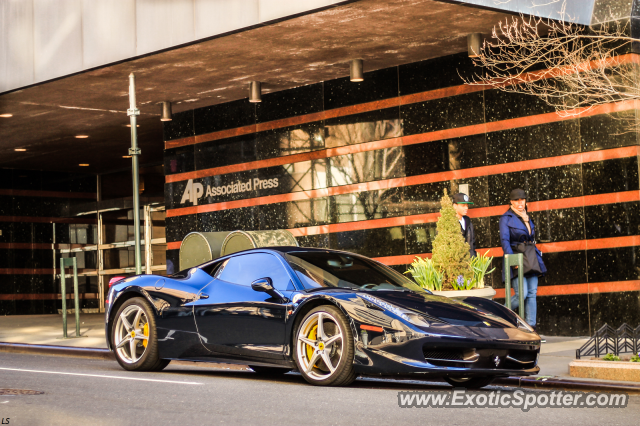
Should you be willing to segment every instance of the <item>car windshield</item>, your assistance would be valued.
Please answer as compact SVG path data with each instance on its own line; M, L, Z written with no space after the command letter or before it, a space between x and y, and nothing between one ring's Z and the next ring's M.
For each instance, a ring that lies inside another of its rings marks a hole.
M365 258L342 253L328 252L313 252L291 252L286 255L287 259L298 277L306 289L325 287L338 287L362 290L407 290L425 293L424 289L406 277L392 269Z

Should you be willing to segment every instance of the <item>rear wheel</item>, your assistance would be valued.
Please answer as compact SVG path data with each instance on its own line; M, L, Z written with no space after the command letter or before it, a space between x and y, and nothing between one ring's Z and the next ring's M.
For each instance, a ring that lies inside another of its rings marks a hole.
M468 389L477 389L482 388L491 384L495 379L492 375L487 377L472 377L468 378L458 377L445 377L444 380L452 386L455 387L460 387Z
M292 369L288 368L271 367L259 366L254 366L250 365L249 367L257 373L263 375L280 375L288 373Z
M165 368L170 361L159 358L155 318L152 308L145 299L137 297L128 300L120 307L115 317L115 324L112 328L112 334L111 339L117 361L124 369L134 371L159 371Z
M353 334L345 317L335 306L324 305L311 310L302 320L297 330L294 343L295 347L294 356L298 369L307 382L315 385L336 386L344 386L353 382L357 376L353 369L354 349Z

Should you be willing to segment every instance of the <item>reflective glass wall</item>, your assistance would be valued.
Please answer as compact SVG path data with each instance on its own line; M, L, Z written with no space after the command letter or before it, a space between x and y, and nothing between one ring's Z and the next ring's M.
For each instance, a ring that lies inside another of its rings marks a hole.
M586 335L602 325L640 324L640 270L635 249L640 246L640 202L637 134L623 131L624 122L602 113L569 120L561 117L537 98L463 86L461 78L474 70L465 53L366 73L364 83L353 83L344 78L264 95L261 104L250 104L246 99L174 114L174 120L165 124L165 192L168 271L177 271L180 242L191 231L290 229L303 246L336 248L371 256L403 272L414 256L430 254L442 190L468 192L474 204L470 212L481 248L491 249L497 269L489 281L504 298L504 288L498 271L502 268L498 219L506 211L510 189L521 187L529 193L529 209L538 229L538 239L549 273L540 282L538 302L539 331L547 334Z

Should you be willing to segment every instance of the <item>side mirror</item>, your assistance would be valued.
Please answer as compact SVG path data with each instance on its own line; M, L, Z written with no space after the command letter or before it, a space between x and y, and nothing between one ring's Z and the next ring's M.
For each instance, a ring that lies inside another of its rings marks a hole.
M276 289L272 286L272 280L268 277L264 277L266 278L261 278L256 280L252 282L251 286L254 291L263 292L267 293L269 295L274 298L280 299L284 301L289 301L286 297Z
M263 278L261 278L254 281L251 285L252 289L259 292L264 292L269 294L270 292L274 290L271 279L267 277Z

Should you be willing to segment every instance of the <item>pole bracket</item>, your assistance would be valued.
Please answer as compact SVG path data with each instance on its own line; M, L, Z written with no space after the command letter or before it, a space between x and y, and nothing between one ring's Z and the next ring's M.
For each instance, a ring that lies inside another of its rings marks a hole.
M140 115L140 110L136 108L132 109L127 109L127 115L129 116L136 115L134 116Z
M129 148L128 150L128 154L132 156L135 155L141 155L141 149L139 148Z

